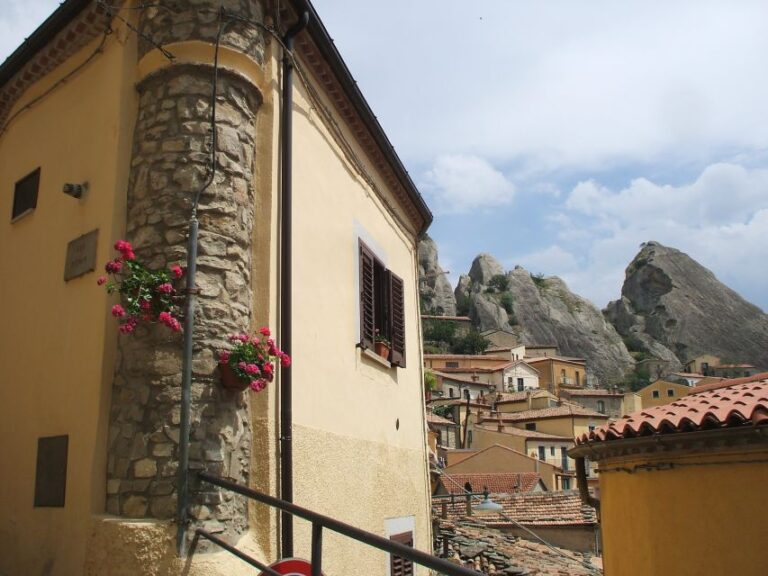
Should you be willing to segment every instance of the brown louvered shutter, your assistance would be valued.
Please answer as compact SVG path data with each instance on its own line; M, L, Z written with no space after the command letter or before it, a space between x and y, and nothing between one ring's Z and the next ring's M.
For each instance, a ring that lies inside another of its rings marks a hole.
M374 348L375 324L374 269L374 255L361 241L359 245L360 259L359 265L360 277L360 345L364 348Z
M411 560L408 560L395 555L390 555L390 572L391 576L413 576L413 564ZM401 544L408 546L413 547L413 533L409 531L401 534L392 535L390 539Z
M404 285L403 280L393 273L389 271L389 290L391 318L390 336L392 345L391 362L393 365L405 368L406 364L405 320L404 295Z

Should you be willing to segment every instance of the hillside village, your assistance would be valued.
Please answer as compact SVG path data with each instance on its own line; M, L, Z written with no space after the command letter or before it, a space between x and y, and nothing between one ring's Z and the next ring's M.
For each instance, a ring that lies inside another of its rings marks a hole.
M447 555L491 574L501 569L510 574L556 574L534 563L489 561L495 546L487 545L505 533L537 545L566 552L560 556L570 573L595 573L602 568L604 548L611 539L603 533L617 518L601 519L600 457L583 447L623 422L649 417L657 428L660 420L718 390L751 396L751 390L758 390L758 417L748 410L739 413L735 427L743 423L758 424L768 417L765 394L768 389L768 370L751 364L723 362L714 354L703 354L686 361L682 370L673 370L674 364L642 356L621 385L607 385L591 375L587 359L564 355L553 342L523 342L518 333L497 328L479 331L469 316L422 314L427 420L430 431L430 468L432 475L433 513L440 528ZM473 498L489 498L502 505L499 513L473 517ZM452 531L464 531L464 523L474 526L475 534L467 546L453 546ZM687 459L706 467L707 456L693 449ZM691 420L681 431L710 429L706 422ZM713 405L712 409L725 410L719 421L728 427L730 415L722 406ZM646 562L646 570L636 574L662 573ZM505 284L497 274L491 281L503 289ZM667 426L681 426L680 420L674 420ZM630 436L647 434L641 428Z
M768 317L684 253L654 241L645 241L629 266L620 298L601 310L558 278L517 266L507 271L491 254L480 254L452 288L427 234L434 217L313 5L308 0L258 0L171 2L64 0L0 65L0 299L7 304L0 334L0 576L536 576L763 575L768 509Z

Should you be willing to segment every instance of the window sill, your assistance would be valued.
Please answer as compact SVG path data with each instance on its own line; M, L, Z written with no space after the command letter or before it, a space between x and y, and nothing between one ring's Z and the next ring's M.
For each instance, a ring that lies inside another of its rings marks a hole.
M377 354L377 353L367 348L361 348L361 355L365 357L370 361L377 363L386 368L390 369L393 367L391 363Z

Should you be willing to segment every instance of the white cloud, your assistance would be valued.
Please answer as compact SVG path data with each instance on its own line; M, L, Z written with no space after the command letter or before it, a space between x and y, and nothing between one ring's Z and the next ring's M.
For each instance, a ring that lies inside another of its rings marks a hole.
M624 269L638 251L640 242L654 240L683 251L703 265L713 270L720 279L747 299L765 307L768 290L768 268L760 264L768 259L768 170L750 170L734 164L715 164L706 168L694 182L678 186L656 184L647 179L636 179L626 188L615 191L594 181L581 182L573 188L564 205L569 214L562 213L556 218L560 228L556 248L561 243L577 256L581 268L575 270L569 265L562 274L573 290L587 296L601 306L618 297ZM552 273L558 272L554 261Z
M480 157L468 155L443 155L436 159L431 169L424 174L423 190L434 200L438 212L447 213L460 213L476 209L493 207L511 203L515 193L515 185L487 161Z

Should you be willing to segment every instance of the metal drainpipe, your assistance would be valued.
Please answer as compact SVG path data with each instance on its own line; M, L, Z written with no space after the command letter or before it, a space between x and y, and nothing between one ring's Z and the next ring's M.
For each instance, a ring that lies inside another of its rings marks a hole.
M280 296L281 300L280 315L280 346L285 353L292 356L292 241L292 166L293 48L293 41L297 34L306 27L309 21L309 11L304 11L295 25L287 31L282 40L286 52L283 56L283 85L281 115L281 181L282 185L281 206L281 237ZM293 503L292 414L292 370L280 372L280 473L281 499ZM282 558L289 558L293 556L293 516L289 513L283 512L281 518L281 530Z

